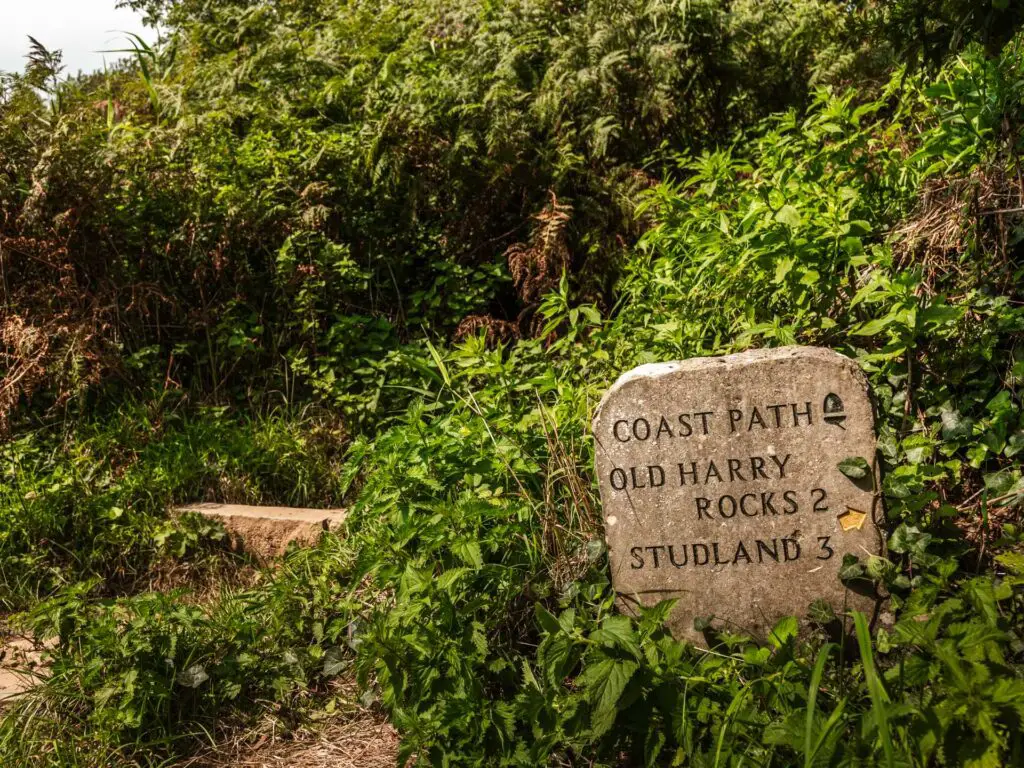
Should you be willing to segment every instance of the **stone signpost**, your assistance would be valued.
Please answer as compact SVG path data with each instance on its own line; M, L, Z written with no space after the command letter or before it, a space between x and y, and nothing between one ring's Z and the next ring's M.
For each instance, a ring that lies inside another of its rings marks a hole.
M621 376L603 398L593 421L596 459L614 587L624 610L674 597L679 600L668 622L675 636L704 642L693 621L714 616L713 628L764 635L781 616L805 614L811 602L824 598L838 611L856 608L871 613L873 598L847 590L837 576L847 552L863 559L880 551L880 544L872 474L853 480L837 468L840 461L861 456L872 466L875 453L874 419L866 379L854 362L828 349L789 347L719 357L641 366Z

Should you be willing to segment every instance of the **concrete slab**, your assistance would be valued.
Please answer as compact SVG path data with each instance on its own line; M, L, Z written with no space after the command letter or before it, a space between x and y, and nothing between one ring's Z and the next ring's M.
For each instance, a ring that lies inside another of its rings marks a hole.
M250 553L264 560L274 559L284 554L290 544L294 542L301 546L314 546L326 531L337 531L343 525L347 512L340 509L317 509L267 506L203 503L176 508L175 513L195 513L215 519L222 523L230 536L233 549Z
M47 664L46 649L52 647L53 643L46 643L41 647L24 637L9 636L0 639L0 708L33 688L41 675L45 675Z

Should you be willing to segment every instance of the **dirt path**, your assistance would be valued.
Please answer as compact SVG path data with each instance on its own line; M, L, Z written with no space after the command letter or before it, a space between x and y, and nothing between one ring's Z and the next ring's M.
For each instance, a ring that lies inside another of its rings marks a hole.
M236 740L227 740L213 749L177 764L173 768L391 768L397 765L398 735L382 715L363 710L353 713L335 716L313 728L303 728L291 734L275 734L271 725L265 732L251 731L239 735Z
M35 684L36 676L45 666L45 648L39 647L28 638L3 632L0 635L0 708L27 691Z

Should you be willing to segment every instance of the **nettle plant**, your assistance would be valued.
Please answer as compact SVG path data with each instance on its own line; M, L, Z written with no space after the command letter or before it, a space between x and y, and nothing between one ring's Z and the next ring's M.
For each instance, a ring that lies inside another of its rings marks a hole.
M656 187L649 207L656 224L624 271L619 309L609 322L595 321L592 308L572 308L563 289L545 299L546 343L521 343L488 370L467 347L432 355L444 416L425 418L437 405L418 412L414 424L394 428L372 459L366 510L398 516L403 530L380 577L399 587L366 636L359 658L407 735L407 754L427 755L432 763L530 765L557 753L568 763L614 764L622 753L649 764L920 764L994 764L1019 759L1022 706L1020 541L1015 512L1024 492L1016 458L1022 436L1016 339L1024 322L1015 285L1021 275L1015 239L997 237L1017 221L955 197L939 201L961 215L965 250L942 248L948 233L929 229L936 213L919 193L944 174L970 179L1009 160L1016 136L999 133L998 110L971 101L1013 102L1017 62L1010 51L999 76L981 56L951 66L942 88L896 81L883 101L859 106L850 96L827 96L806 120L783 117L767 127L746 158L723 152L683 164L684 183ZM893 620L872 639L864 616L842 617L855 643L828 634L835 615L816 605L801 637L793 620L782 621L764 647L728 633L712 654L695 653L660 630L665 605L635 621L614 614L597 528L581 528L567 582L548 551L543 571L525 584L477 594L465 574L512 577L546 540L545 506L529 517L529 499L557 499L555 520L594 509L586 413L614 373L638 362L736 349L755 342L828 344L856 357L870 376L878 407L879 455L849 458L848 473L881 461L889 526L888 555L845 563L843 578L874 580L888 595ZM499 517L528 515L522 541L481 548L482 559L431 554L421 519L447 520L477 485L493 494L496 482L504 498ZM444 436L502 446L541 471L524 477L508 455L487 473L457 480L461 460L429 447ZM566 462L552 445L536 444L538 427L574 446ZM403 440L412 464L383 449ZM970 94L953 108L942 89ZM407 505L424 505L434 516L417 517ZM472 606L472 620L461 622L459 605ZM498 593L502 614L487 610ZM995 571L976 576L995 556Z

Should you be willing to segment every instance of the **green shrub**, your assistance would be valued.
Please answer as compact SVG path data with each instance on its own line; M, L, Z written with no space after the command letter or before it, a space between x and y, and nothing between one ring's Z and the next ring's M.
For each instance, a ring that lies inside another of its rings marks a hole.
M72 439L45 432L28 435L0 446L0 604L7 609L23 607L58 588L93 578L102 579L101 592L117 591L148 580L148 570L161 559L200 555L217 547L218 532L208 526L166 521L169 507L203 501L258 503L267 499L300 506L335 506L342 495L335 476L341 461L337 428L323 419L277 415L252 420L225 413L224 409L201 409L183 416L170 403L150 407L130 406L91 423L80 424Z
M293 403L313 392L342 411L353 426L374 425L378 413L362 395L392 374L387 355L425 326L447 336L464 320L491 316L526 334L538 301L569 268L579 291L591 298L605 295L624 252L643 227L632 215L637 195L654 182L650 153L689 150L724 140L775 110L807 104L812 84L849 76L855 13L827 1L793 0L770 5L702 0L694 2L407 0L269 4L243 1L138 3L156 14L165 9L166 42L154 50L134 41L137 64L61 84L52 54L40 48L41 65L0 91L0 211L7 240L7 301L32 344L0 338L12 365L32 363L33 376L16 379L25 399L37 394L37 406L79 404L80 393L97 390L116 400L126 383L173 382L223 403L266 398L266 391L283 391ZM39 79L52 93L40 100L30 86ZM0 413L25 413L5 397Z

